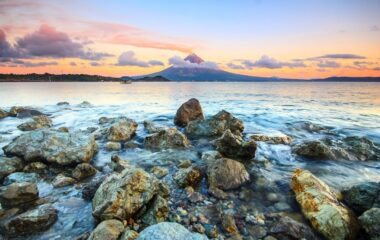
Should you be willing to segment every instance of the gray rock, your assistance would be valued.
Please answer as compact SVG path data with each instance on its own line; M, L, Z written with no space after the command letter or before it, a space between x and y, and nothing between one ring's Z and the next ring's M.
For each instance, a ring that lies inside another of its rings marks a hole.
M169 206L167 200L160 196L156 196L154 199L152 204L147 210L141 218L142 223L143 223L148 226L159 223L164 221L168 218L169 212Z
M371 208L371 209L364 212L359 218L360 221L363 227L370 237L372 239L380 239L380 208Z
M31 108L25 107L15 106L11 108L9 112L9 115L13 117L24 118L36 116L44 115L43 113L37 110Z
M106 220L101 222L95 229L91 234L88 239L89 240L117 240L122 233L124 229L124 227L123 223L117 220L111 219L113 220Z
M150 134L156 133L161 131L165 129L163 127L159 127L155 126L155 124L153 122L149 121L144 121L144 129Z
M74 178L79 181L87 178L96 174L97 170L94 167L87 163L82 163L78 165L77 165L73 171L72 175L73 177Z
M183 103L177 111L174 120L174 124L181 127L186 127L186 126L190 121L199 120L204 120L204 117L202 108L200 103L197 99L193 98L187 101L188 102Z
M274 236L279 239L290 240L296 239L300 239L317 240L318 239L311 228L309 226L296 221L288 217L281 217L281 218L273 222L268 232L270 235Z
M342 191L344 201L345 201L350 208L360 215L360 214L369 209L373 207L380 207L380 183L376 182L363 182L365 183L360 183Z
M44 160L49 163L53 163L61 165L75 165L81 163L90 161L97 150L97 145L93 136L89 137L80 132L74 133L69 133L59 132L47 129L40 129L34 131L28 132L16 138L9 144L3 148L4 153L9 156L18 156L22 158L27 162L31 162Z
M29 203L38 199L38 194L39 194L37 186L35 183L24 182L22 183L13 183L7 186L1 187L0 188L0 202L3 206L7 207L11 207L23 204Z
M351 136L343 139L343 141L346 146L346 150L357 158L357 160L364 161L376 160L380 160L380 148L375 145L372 141L367 138L363 137Z
M187 168L182 168L177 171L173 176L173 180L175 181L177 185L183 188L187 187L188 186L195 186L202 180L203 176L203 175L200 168L196 166L191 166Z
M61 102L59 102L58 101L57 106L65 106L70 105L69 102L65 101Z
M24 165L23 164L22 160L16 157L11 158L3 157L0 156L0 182L7 176L12 173L22 170Z
M112 169L117 172L122 172L123 170L131 168L131 167L130 163L126 160L121 159L117 154L111 156L111 163L110 165L111 169Z
M133 137L135 135L138 125L134 120L127 118L118 118L117 122L113 124L106 130L107 140L112 141L118 142L119 141L127 141Z
M55 179L53 180L52 185L57 188L66 186L74 184L76 181L76 180L70 177L65 176L60 174L61 175L57 175Z
M39 115L41 116L36 116L32 117L32 120L26 122L19 125L20 126L16 127L22 131L29 131L38 129L43 128L48 128L52 126L52 120L48 117L44 115Z
M105 149L108 151L117 151L121 150L122 146L121 147L121 143L117 142L107 142L105 145Z
M219 138L215 140L214 145L216 146L216 150L217 150L223 155L230 158L250 159L254 158L257 146L255 141L253 140L248 141L244 141L241 136L232 134L232 132L228 129L227 129L220 138Z
M181 225L177 223L169 222L163 222L150 226L142 231L137 239L138 240L204 240L208 239L207 237L198 233L193 233L191 232Z
M328 146L324 143L320 141L309 141L301 144L297 146L296 147L295 151L298 155L312 159L317 159L315 160L322 159L336 159L336 156L329 146Z
M82 198L86 200L92 200L94 196L96 191L106 178L108 176L104 175L98 175L100 174L96 175L88 182L83 185L82 194Z
M144 140L144 146L147 148L159 149L176 148L187 148L191 146L190 142L184 134L183 134L175 128L169 128L153 134L147 136Z

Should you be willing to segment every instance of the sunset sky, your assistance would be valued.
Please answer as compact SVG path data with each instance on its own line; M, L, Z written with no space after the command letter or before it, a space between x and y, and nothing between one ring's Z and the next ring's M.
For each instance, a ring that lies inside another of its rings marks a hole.
M302 78L311 78L335 76L380 76L380 0L372 0L209 0L175 1L171 0L93 1L53 1L0 0L0 73L74 73L97 74L109 76L122 76L146 74L162 70L176 63L174 59L183 58L193 52L209 62L210 66L232 72L256 76Z

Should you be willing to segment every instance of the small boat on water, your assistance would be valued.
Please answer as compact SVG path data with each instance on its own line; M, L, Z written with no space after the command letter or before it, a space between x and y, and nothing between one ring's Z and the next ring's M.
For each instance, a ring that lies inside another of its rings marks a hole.
M124 84L132 84L132 80L123 80L119 83Z

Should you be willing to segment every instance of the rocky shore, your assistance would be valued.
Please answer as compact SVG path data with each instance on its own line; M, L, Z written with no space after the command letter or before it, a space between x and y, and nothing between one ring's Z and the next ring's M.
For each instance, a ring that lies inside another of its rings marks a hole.
M17 128L20 133L3 146L4 155L0 155L0 239L103 239L107 240L200 239L356 239L380 239L380 182L364 182L341 189L335 189L316 176L311 169L294 168L287 182L275 182L262 172L270 163L270 159L258 159L257 152L260 144L283 145L291 148L292 153L306 162L329 161L371 162L380 160L380 148L369 139L361 136L345 136L341 138L297 141L293 136L276 136L257 134L249 135L244 132L244 121L223 109L211 117L203 113L201 103L196 99L191 99L178 107L171 126L162 126L143 119L131 119L125 116L116 117L102 116L95 127L80 130L54 124L54 118L38 110L26 107L13 107L6 111L0 108L0 122L12 119L26 119ZM119 154L130 149L136 149L135 154L144 154L143 150L162 157L157 161L135 163L130 159L125 159ZM68 221L65 217L66 213L83 207L89 214ZM329 131L322 127L309 124L302 126L311 132ZM108 159L100 159L99 152L107 152ZM83 102L79 107L92 108L91 103ZM65 109L70 103L62 102L56 105ZM63 229L71 234L56 233L57 229ZM144 128L144 135L138 135L138 128ZM107 163L99 167L96 161L102 161Z

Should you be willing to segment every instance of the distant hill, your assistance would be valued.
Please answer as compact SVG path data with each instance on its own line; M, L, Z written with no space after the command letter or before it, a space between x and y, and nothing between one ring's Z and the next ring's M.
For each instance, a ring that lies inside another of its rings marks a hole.
M330 77L328 78L321 79L317 79L307 80L310 81L316 81L333 82L380 82L380 77Z
M32 73L34 74L0 74L0 82L101 82L105 81L106 82L110 82L121 81L122 79L120 78L108 77L96 75L76 74L47 74L49 73L42 74L38 74Z
M151 76L153 77L145 76L147 77L143 77L138 79L133 79L133 81L144 82L169 82L170 80L164 77L160 76ZM126 78L125 80L127 80Z

